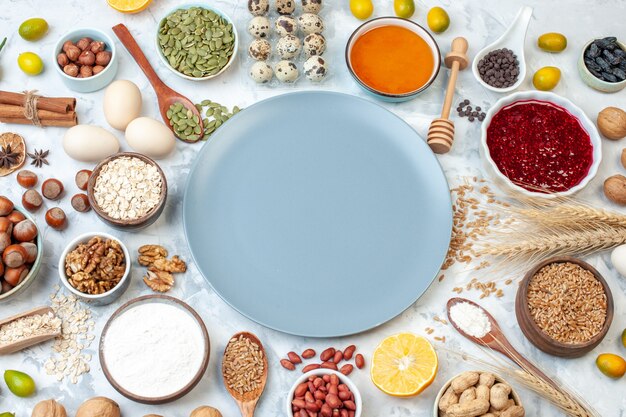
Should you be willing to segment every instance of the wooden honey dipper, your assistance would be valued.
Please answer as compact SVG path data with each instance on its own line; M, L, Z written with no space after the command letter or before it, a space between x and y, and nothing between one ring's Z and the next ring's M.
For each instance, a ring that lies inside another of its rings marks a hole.
M451 149L454 138L454 123L449 119L458 73L460 70L464 70L469 64L469 60L466 54L468 47L468 43L466 39L462 37L457 37L452 41L451 50L446 56L444 60L445 66L451 69L446 93L441 115L441 117L432 121L428 133L427 142L434 153L440 154L447 153Z

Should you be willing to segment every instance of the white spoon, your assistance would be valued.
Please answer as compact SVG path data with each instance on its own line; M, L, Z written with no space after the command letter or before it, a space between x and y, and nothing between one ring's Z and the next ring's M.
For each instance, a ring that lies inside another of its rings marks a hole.
M504 93L512 91L518 88L524 80L526 75L526 65L524 53L524 47L526 34L533 11L532 7L524 6L519 11L514 21L506 32L494 42L484 48L476 55L472 65L472 70L476 80L486 88L492 91L500 93ZM478 62L491 51L502 48L506 48L512 50L517 57L519 64L519 73L517 81L513 85L503 88L494 87L483 81L478 70Z

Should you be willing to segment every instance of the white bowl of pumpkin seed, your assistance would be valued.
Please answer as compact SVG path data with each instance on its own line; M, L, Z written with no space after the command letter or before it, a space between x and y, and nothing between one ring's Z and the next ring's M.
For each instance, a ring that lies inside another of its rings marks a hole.
M201 4L189 4L178 6L170 11L159 23L156 38L156 47L158 54L165 66L180 77L194 81L201 81L215 78L227 70L235 59L238 49L238 36L232 19L219 9Z

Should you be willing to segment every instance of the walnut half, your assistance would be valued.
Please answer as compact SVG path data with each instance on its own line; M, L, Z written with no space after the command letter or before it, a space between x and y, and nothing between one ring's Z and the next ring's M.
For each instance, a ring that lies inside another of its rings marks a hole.
M149 267L145 276L143 278L144 283L153 290L159 292L167 292L173 287L174 283L174 279L173 275L169 272L160 270L154 267Z
M175 273L179 273L186 272L187 267L185 262L176 255L169 260L164 258L157 259L153 262L153 266L158 269L164 271Z

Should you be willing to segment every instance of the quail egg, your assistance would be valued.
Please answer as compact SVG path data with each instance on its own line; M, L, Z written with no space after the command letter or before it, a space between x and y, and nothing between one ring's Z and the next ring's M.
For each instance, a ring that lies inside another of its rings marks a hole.
M272 79L273 75L273 71L270 65L262 61L258 61L260 62L256 62L251 66L249 74L252 79L257 83L262 84L268 83Z
M298 19L298 21L300 28L304 34L322 33L324 29L324 24L322 20L318 15L311 13L303 13Z
M290 16L281 16L276 19L275 25L275 29L278 35L282 37L289 35L295 35L298 30L297 23L296 19Z
M255 16L261 16L266 14L269 10L269 0L248 0L248 9L251 14Z
M303 65L304 74L310 81L315 82L319 82L323 80L327 74L328 69L325 61L322 57L318 56L312 56L305 61Z
M276 76L280 82L287 83L292 83L296 81L299 75L299 72L297 67L292 61L282 60L277 63L275 67L275 72Z
M270 22L268 18L263 16L256 16L249 21L248 30L251 35L256 38L265 38L269 37L270 31Z
M275 0L275 4L276 10L280 15L287 15L292 14L295 10L295 5L296 7L295 1L297 0Z
M271 45L267 40L263 39L256 39L252 41L249 47L249 55L254 59L260 61L265 61L270 57L271 53Z
M303 12L307 13L311 13L318 14L322 7L322 0L302 0L302 8Z
M299 38L292 35L288 35L279 39L276 45L277 51L282 59L289 59L294 57L298 55L301 49L301 42Z
M314 33L308 35L304 38L303 45L303 50L306 56L309 57L317 55L322 55L326 48L326 41L323 35Z

